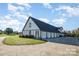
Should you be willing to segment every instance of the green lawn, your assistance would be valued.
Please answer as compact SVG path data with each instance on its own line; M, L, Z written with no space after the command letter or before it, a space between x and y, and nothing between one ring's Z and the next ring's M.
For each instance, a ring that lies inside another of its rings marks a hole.
M4 39L3 43L9 45L30 45L39 44L47 42L42 40L37 39L27 38L21 38L17 35L13 36L8 36Z
M11 36L16 36L16 34L9 34L11 35L4 34L0 34L0 37L4 37Z
M0 37L4 37L8 35L5 34L0 34Z

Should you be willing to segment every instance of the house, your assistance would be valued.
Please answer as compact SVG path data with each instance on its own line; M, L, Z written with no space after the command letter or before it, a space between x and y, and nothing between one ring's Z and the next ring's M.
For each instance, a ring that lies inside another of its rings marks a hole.
M62 29L63 28L56 27L41 21L30 16L27 21L22 31L22 35L27 36L25 35L30 35L28 36L32 35L36 38L40 38L44 39L49 38L58 37L63 34L61 33Z

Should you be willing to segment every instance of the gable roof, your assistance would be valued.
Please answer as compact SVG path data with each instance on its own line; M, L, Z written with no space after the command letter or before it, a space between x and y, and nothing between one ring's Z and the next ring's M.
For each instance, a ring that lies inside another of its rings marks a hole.
M32 19L39 28L41 31L52 32L60 33L59 29L58 31L59 28L46 23L39 20L30 16L27 21L23 29L23 31L25 27L30 18Z

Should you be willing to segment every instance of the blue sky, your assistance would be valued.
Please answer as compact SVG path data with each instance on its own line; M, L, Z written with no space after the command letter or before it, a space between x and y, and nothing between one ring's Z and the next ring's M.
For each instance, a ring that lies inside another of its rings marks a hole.
M24 26L26 21L27 21L28 17L31 16L45 22L55 26L60 27L62 26L64 29L65 30L71 30L75 29L79 27L79 4L77 3L49 3L51 4L47 3L48 4L40 3L28 3L30 4L24 3L0 3L0 29L4 30L5 28L9 27L13 28L14 31L21 31L22 30Z

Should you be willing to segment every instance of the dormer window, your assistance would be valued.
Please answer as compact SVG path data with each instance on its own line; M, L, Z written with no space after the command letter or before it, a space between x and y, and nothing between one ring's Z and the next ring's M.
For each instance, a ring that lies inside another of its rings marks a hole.
M31 23L29 23L29 27L31 27Z

